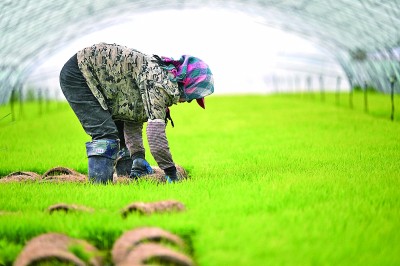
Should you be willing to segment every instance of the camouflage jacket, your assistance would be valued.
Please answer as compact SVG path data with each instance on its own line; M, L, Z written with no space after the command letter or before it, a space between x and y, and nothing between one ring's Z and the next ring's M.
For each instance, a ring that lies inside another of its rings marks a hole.
M179 87L177 83L171 80L168 72L161 68L154 57L142 53L134 49L114 44L99 43L89 47L85 48L77 53L78 63L79 68L85 78L90 89L101 105L105 110L109 110L114 120L119 120L139 122L145 122L148 120L165 119L167 107L177 103L180 97Z

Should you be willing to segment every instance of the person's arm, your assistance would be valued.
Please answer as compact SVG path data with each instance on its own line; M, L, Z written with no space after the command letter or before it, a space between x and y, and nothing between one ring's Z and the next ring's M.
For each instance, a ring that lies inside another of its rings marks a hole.
M158 165L165 173L168 176L173 180L177 179L176 168L169 147L165 129L166 125L165 123L166 109L171 100L164 90L158 87L154 87L154 83L150 80L145 79L140 83L138 85L146 112L148 116L148 121L146 130L150 151Z
M159 166L172 181L177 179L176 169L170 150L165 130L166 108L178 102L180 95L177 82L171 82L168 72L160 68L158 64L153 62L149 57L146 66L147 67L141 69L137 76L136 80L143 102L144 108L148 118L148 122L146 130L151 153Z
M128 149L133 160L137 158L141 158L144 159L145 157L145 150L143 144L142 133L143 127L143 123L137 122L129 122L125 121L124 124L124 133L125 143Z
M146 131L151 153L156 161L160 168L164 170L165 174L171 177L176 177L176 169L170 150L165 130L166 126L164 120L158 119L153 120L149 120L147 126Z
M147 86L142 84L142 88L145 93L141 93L143 101L146 111L148 118L146 130L150 151L158 165L165 173L168 176L176 177L176 170L169 147L165 129L166 125L165 123L166 109L165 100L162 98L168 96L163 95L163 89L151 88Z
M125 142L130 152L132 160L131 170L130 173L130 177L135 179L141 176L153 173L153 170L149 164L145 159L145 148L144 150L142 135L143 123L131 122L125 122L124 127L124 134Z

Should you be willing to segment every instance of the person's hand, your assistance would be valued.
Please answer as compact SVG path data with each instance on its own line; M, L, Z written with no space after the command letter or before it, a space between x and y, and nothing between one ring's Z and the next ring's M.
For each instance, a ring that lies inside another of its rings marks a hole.
M166 182L169 183L173 183L179 181L179 179L177 175L177 170L175 166L173 166L166 169L164 169Z
M136 179L142 176L154 173L153 169L151 167L148 162L144 159L140 158L135 158L137 159L133 160L130 176L130 178Z

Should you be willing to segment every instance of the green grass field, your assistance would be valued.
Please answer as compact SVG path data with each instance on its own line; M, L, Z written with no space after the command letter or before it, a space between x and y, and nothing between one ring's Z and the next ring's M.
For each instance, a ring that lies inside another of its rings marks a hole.
M194 104L181 104L171 108L175 128L168 126L167 132L174 161L189 170L191 178L178 184L164 185L142 182L125 185L100 185L64 183L0 183L0 265L10 265L30 238L45 232L61 232L73 237L84 238L106 253L107 260L114 241L125 231L141 226L157 226L182 236L190 245L190 253L198 265L400 265L400 112L396 113L395 121L390 121L390 99L388 95L369 94L369 112L363 112L363 94L354 94L354 108L349 108L347 95L342 94L338 104L334 94L325 94L325 101L320 101L320 95L295 94L264 96L212 96L207 99L207 109L203 110ZM37 104L27 104L15 122L10 121L9 106L0 106L0 153L0 176L19 170L43 172L55 166L71 167L83 173L88 172L84 141L89 141L68 105L64 103L51 103L40 110ZM119 211L128 204L137 201L154 201L166 199L178 199L186 205L187 212L144 216L133 214L123 220ZM61 202L79 204L94 208L94 213L49 213L45 211L48 206ZM151 164L155 164L148 151L147 156ZM400 106L400 102L396 94L396 106Z

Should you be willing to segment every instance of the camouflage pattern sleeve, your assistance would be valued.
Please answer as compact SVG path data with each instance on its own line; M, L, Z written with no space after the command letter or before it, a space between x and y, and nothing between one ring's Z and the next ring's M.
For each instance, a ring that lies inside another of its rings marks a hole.
M160 119L164 120L166 115L166 108L178 102L180 95L177 83L170 80L169 73L152 60L149 60L144 63L142 71L138 74L137 81L144 107L149 120Z

